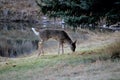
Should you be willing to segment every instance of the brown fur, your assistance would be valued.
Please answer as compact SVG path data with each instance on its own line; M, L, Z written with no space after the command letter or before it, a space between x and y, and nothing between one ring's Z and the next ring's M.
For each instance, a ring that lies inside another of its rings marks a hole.
M68 43L66 44L70 45L71 50L74 52L76 48L76 42L77 41L73 42L66 32L62 30L52 30L48 29L50 30L47 29L45 30L39 31L40 42L39 43L39 49L40 51L39 55L42 53L44 53L43 48L43 43L49 39L51 38L57 40L59 42L59 46L58 55L60 52L60 45L62 48L62 55L64 53L63 46L64 48L64 43ZM38 31L37 29L36 31Z

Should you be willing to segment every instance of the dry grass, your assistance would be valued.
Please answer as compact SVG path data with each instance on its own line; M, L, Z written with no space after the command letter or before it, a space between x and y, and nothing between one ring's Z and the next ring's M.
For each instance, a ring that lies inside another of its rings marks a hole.
M81 54L88 53L88 54L97 53L102 53L111 54L116 52L120 52L120 32L116 32L112 33L101 33L91 34L94 36L90 36L88 40L82 41L83 42L79 44L77 49L79 53L80 50L81 52Z
M18 9L20 10L23 9L21 10L30 8L34 7L32 8L36 7L36 5L35 0L2 0L0 1L1 3L1 8L6 9L6 8L10 8L12 10L18 10Z
M120 78L119 76L120 74L119 70L120 71L119 65L120 66L118 63L113 63L110 61L96 61L95 63L89 64L83 64L75 66L68 65L64 63L59 64L54 66L49 69L48 67L48 69L44 69L43 72L43 76L40 77L42 80L46 79L51 80L55 79L53 80L97 80L95 79L100 80L110 80L114 79L116 80L118 79L119 80ZM46 76L45 78L44 76L45 74ZM118 70L117 72L115 71ZM116 67L113 67L114 66Z
M30 29L26 30L1 30L0 35L1 33L1 37L0 40L2 38L11 39L15 39L15 40L19 39L23 39L32 40L33 38L33 37L37 39L33 33L34 32L30 31ZM31 36L28 36L29 35ZM34 40L35 40L35 39L34 38Z

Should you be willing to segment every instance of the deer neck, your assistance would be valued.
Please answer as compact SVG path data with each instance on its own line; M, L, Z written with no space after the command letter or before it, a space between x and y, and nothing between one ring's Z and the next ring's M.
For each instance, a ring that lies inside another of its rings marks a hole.
M74 42L70 39L67 39L67 44L70 45Z

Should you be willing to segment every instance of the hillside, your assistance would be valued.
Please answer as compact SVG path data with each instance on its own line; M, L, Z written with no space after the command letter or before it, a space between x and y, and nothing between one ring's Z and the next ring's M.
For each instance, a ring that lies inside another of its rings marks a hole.
M18 20L31 21L29 20L33 21L38 19L40 18L36 16L38 16L41 15L37 13L39 13L39 9L35 2L35 0L0 0L0 21L5 21L6 23L6 19L8 21L13 21L17 22Z
M116 33L109 33L109 35L105 34L99 33L94 34L89 40L85 41L78 41L77 45L77 49L75 53L65 54L58 55L55 49L55 54L51 54L54 52L46 52L46 53L43 57L42 55L38 57L37 54L38 52L36 51L31 55L25 57L13 58L0 58L0 79L5 80L48 80L119 80L120 78L120 63L119 65L120 61L117 57L118 55L120 58L120 55L118 54L117 56L115 55L114 54L118 53L120 53L120 33L118 32L114 32ZM67 53L68 49L66 48L67 49L66 53Z

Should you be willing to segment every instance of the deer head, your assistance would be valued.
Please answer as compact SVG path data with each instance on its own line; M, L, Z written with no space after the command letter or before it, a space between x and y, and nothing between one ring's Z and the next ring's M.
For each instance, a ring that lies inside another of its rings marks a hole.
M75 52L76 46L76 44L77 40L72 43L71 44L71 49L74 53Z

